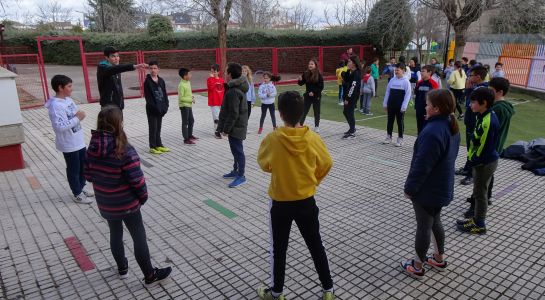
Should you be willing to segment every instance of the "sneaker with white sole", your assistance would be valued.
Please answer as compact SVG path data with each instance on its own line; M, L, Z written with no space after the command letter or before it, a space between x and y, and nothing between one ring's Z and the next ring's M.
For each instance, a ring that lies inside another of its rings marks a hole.
M126 258L125 257L124 264L124 265L120 267L118 267L118 271L119 277L120 279L124 279L128 278L128 262Z
M389 135L387 135L387 136L383 142L381 143L384 144L390 144L392 141L392 137Z
M154 268L154 272L153 275L148 278L144 278L144 284L147 288L154 285L169 277L170 273L171 273L172 269L171 267L167 267L165 268Z
M86 189L84 189L86 188L82 189L82 193L87 197L94 197L94 192L92 190Z
M85 195L83 192L73 198L74 201L79 204L91 204L93 201L85 196Z
M259 287L257 290L257 293L260 300L286 300L285 298L281 293L278 297L274 297L272 294L272 289L263 287Z
M403 143L403 138L397 138L397 142L395 144L396 147L402 147Z
M443 261L441 262L437 261L433 255L426 257L426 261L423 263L430 266L434 269L440 272L442 272L446 270L448 263L447 265L447 261L443 259Z
M317 126L315 127L314 128L314 132L319 133L320 133L320 130L318 126Z
M422 266L420 269L416 268L414 259L410 259L408 260L400 262L400 266L404 273L405 273L411 277L415 278L420 280L424 278L425 270Z

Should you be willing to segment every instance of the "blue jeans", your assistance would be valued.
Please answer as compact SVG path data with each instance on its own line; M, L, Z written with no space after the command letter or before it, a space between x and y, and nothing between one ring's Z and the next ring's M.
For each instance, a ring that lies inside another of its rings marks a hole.
M66 162L66 173L68 182L71 190L74 196L81 194L82 190L86 183L84 175L84 164L86 151L85 147L77 151L65 153L63 151L63 155Z
M230 148L234 158L234 162L233 169L237 174L237 176L244 176L245 170L245 155L243 149L243 140L233 137L230 134L228 137Z
M343 85L339 85L338 87L339 87L338 93L339 97L339 102L342 102L343 100L342 101L343 97Z

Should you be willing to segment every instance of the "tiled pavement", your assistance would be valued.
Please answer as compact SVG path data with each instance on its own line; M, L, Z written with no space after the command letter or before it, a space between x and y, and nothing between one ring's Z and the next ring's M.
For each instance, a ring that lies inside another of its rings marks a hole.
M46 111L42 109L24 111L26 142L24 152L27 169L0 173L0 287L3 299L256 299L255 288L268 280L268 251L269 247L267 186L269 176L258 169L255 156L262 136L256 135L259 112L255 108L250 121L250 133L244 145L247 156L247 185L231 190L220 176L231 169L232 160L227 141L213 139L210 111L200 96L194 109L196 133L200 138L196 147L183 146L181 142L180 116L173 96L170 110L163 123L163 141L173 152L157 156L147 153L147 124L142 100L126 101L125 126L130 140L141 156L151 198L142 209L153 261L158 266L173 265L172 279L148 290L140 282L142 276L132 253L132 244L127 231L125 237L127 255L130 265L129 279L122 281L116 278L115 263L109 249L108 225L99 215L96 205L78 205L71 201L62 154L55 150L52 131ZM454 202L442 212L447 238L446 248L450 266L446 273L428 272L424 281L417 281L401 273L398 268L399 259L413 255L415 220L411 205L403 196L402 189L412 153L413 137L406 137L406 146L400 148L380 144L385 132L358 126L357 139L342 141L339 135L347 128L344 123L322 121L321 133L334 159L334 167L319 189L317 195L323 239L329 256L338 299L541 299L545 297L545 202L545 181L520 168L519 162L501 160L496 176L496 198L489 212L489 233L485 236L468 236L456 232L454 222L466 208L465 198L470 194L470 187L456 186ZM288 252L286 286L285 293L288 299L319 299L320 285L309 254L294 224ZM63 240L73 235L86 249L96 268L85 272L81 270ZM88 116L84 123L87 139L95 125L99 104L80 105ZM237 215L230 218L204 203L209 198ZM463 164L465 149L461 149L458 164ZM266 132L271 129L270 120L266 119Z

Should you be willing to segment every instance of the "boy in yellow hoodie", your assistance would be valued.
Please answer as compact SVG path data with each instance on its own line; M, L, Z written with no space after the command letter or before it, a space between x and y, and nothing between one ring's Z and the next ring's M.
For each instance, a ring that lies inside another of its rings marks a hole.
M182 124L182 133L185 145L195 145L197 138L193 134L193 130L194 120L192 110L192 104L195 103L194 97L192 94L192 90L190 81L191 77L191 70L184 68L179 68L179 76L182 77L178 87L178 91L179 107L181 112Z
M286 254L292 222L295 221L309 249L323 289L322 299L327 300L335 299L332 280L327 257L319 229L318 210L314 197L316 188L328 173L332 166L332 159L324 143L318 134L312 131L306 126L301 126L299 122L304 110L304 99L298 92L288 91L279 95L278 108L285 125L272 132L262 141L258 153L258 163L263 171L271 173L271 181L268 192L271 199L270 205L271 257L271 288L261 287L257 289L258 297L265 300L285 299L282 293L284 285Z

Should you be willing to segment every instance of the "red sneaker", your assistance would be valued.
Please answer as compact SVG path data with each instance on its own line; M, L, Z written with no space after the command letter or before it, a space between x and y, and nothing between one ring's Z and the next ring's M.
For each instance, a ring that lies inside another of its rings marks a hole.
M198 137L197 139L197 137L193 135L189 137L189 139L195 141L199 139Z
M258 131L258 134L261 134L263 130L263 129L261 126Z
M186 145L196 145L196 142L194 140L188 139L190 140L185 140L184 143Z

